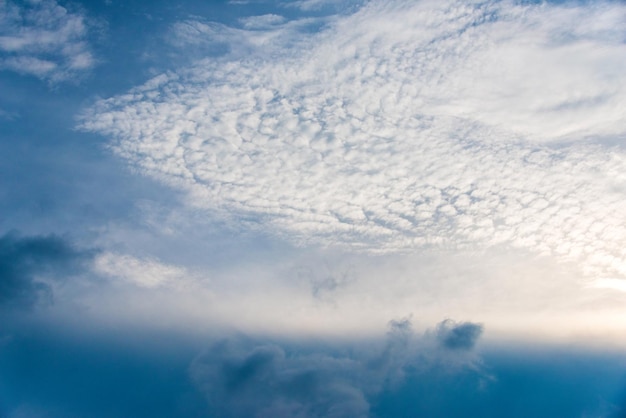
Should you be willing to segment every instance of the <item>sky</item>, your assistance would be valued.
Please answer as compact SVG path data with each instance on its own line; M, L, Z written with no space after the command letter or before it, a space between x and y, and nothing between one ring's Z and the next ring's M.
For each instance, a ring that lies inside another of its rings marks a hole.
M0 418L147 417L626 417L626 6L622 1L446 0L179 0L0 0Z

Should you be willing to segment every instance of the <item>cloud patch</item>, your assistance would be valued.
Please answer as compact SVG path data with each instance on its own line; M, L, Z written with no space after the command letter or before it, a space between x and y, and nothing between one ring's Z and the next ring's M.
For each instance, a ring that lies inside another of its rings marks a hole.
M240 45L252 45L253 55L239 49L156 78L126 94L97 102L81 119L81 128L110 136L113 149L139 171L188 192L190 206L206 208L208 216L279 237L299 245L339 246L354 251L393 253L435 248L478 250L500 245L526 250L577 265L587 276L625 277L626 216L622 208L626 190L626 153L618 144L626 137L626 46L623 41L624 6L618 3L528 4L509 2L373 2L348 16L335 17L322 32L262 41L275 33L273 29L248 31L220 26L220 33ZM198 42L215 36L196 31Z
M85 18L80 12L71 12L53 0L39 0L16 1L8 0L0 3L0 68L34 76L52 82L58 82L70 79L92 68L96 63L87 41L88 30Z
M176 266L165 264L153 258L138 258L128 255L123 255L109 252L105 252L97 256L94 261L94 270L98 273L110 277L120 279L126 282L142 288L147 288L170 287L179 285L191 276L184 268Z

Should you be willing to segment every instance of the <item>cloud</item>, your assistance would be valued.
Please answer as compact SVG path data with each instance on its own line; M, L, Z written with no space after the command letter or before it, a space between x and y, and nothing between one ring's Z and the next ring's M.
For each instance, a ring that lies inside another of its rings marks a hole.
M250 16L245 18L241 18L240 22L245 29L265 29L269 28L273 26L279 25L284 23L286 19L282 16L274 14L266 14L264 15L254 16Z
M96 64L86 39L88 31L85 18L80 12L71 12L53 0L30 0L19 2L8 0L0 3L0 68L34 76L52 82L59 82L73 78L90 69Z
M16 309L31 309L40 303L45 304L52 303L53 289L50 279L63 281L84 268L84 263L93 256L90 252L75 249L68 241L55 235L45 236L21 237L14 233L8 233L0 238L0 308Z
M339 11L355 4L356 2L344 0L343 1L321 0L295 0L297 1L282 2L283 7L297 8L303 11L315 11L317 12L323 10Z
M468 350L473 348L482 333L483 329L482 325L468 322L457 323L449 319L447 319L438 324L436 333L439 342L443 347L454 350Z
M196 358L190 366L190 375L208 399L212 414L222 416L249 416L264 417L287 416L310 417L370 417L370 402L381 392L401 383L406 372L418 375L427 370L430 374L442 360L423 337L417 337L411 330L410 319L405 319L390 322L390 330L382 350L369 348L345 350L326 348L309 349L284 346L273 343L261 343L244 337L221 341ZM479 376L483 373L476 367L475 358L456 363L454 372L471 369Z
M281 347L274 345L257 345L238 347L228 340L217 345L195 360L191 367L192 376L207 395L214 413L224 416L360 416L367 416L368 406L362 391L350 384L350 375L353 361L347 358L335 358L329 355L315 354L308 356L288 356Z
M506 2L373 2L350 15L337 17L319 34L301 33L288 41L280 37L265 43L276 32L230 28L215 24L182 23L198 42L233 39L233 45L254 43L254 54L235 48L218 59L202 60L188 68L164 74L125 94L98 102L81 117L81 128L110 136L113 149L139 171L187 192L190 206L205 208L209 217L285 239L295 244L340 247L371 253L393 253L432 249L480 250L499 245L521 249L576 265L589 276L625 276L626 218L622 206L626 189L626 153L615 144L626 136L625 48L621 26L626 9L621 3L525 4Z
M105 252L98 255L94 261L94 270L98 273L114 278L118 278L142 288L151 288L179 286L188 279L191 279L191 274L184 268L162 263L155 259L151 258L140 259L129 255L123 255L109 252Z
M271 14L249 16L239 19L237 26L231 26L198 18L189 19L175 23L171 26L166 38L169 44L175 48L172 53L178 55L183 62L189 62L189 56L200 58L225 56L242 58L263 57L270 55L281 55L283 50L287 47L297 48L303 34L312 32L329 23L333 17L302 17L289 20L281 15Z

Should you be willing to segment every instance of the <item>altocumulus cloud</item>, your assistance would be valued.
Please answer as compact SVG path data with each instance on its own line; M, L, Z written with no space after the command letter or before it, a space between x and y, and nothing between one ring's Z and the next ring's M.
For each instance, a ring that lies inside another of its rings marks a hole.
M16 1L8 0L0 3L0 68L34 76L52 82L57 82L69 79L95 66L95 60L87 42L88 29L85 17L80 12L71 12L53 0L37 0Z
M625 257L626 221L623 205L626 182L626 154L615 143L626 134L626 46L623 41L626 7L621 3L530 4L505 1L481 2L371 2L350 15L339 15L316 34L290 30L288 22L271 18L271 29L219 28L220 36L251 39L271 35L272 41L252 43L254 47L237 50L158 77L122 95L99 101L81 117L81 128L113 137L112 148L137 169L168 184L188 191L190 205L206 209L209 216L260 230L302 245L338 246L358 251L388 253L413 251L417 248L482 249L501 244L577 264L585 275L596 277L626 277ZM191 30L200 38L213 34L218 26L185 22L176 27L179 33ZM280 27L294 35L281 42Z

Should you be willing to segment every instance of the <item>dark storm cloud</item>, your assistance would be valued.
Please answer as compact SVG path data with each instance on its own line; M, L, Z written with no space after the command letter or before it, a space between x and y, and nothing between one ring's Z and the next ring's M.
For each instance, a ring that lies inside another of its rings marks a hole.
M61 280L79 272L86 261L92 257L92 252L75 249L66 239L55 235L22 237L13 232L0 237L0 308L16 308L29 309L40 303L51 303L53 298L51 286L39 278L43 277Z
M458 323L449 319L447 319L438 324L436 332L439 343L445 348L455 350L468 350L472 349L483 331L483 326L479 324L468 322L460 322Z

